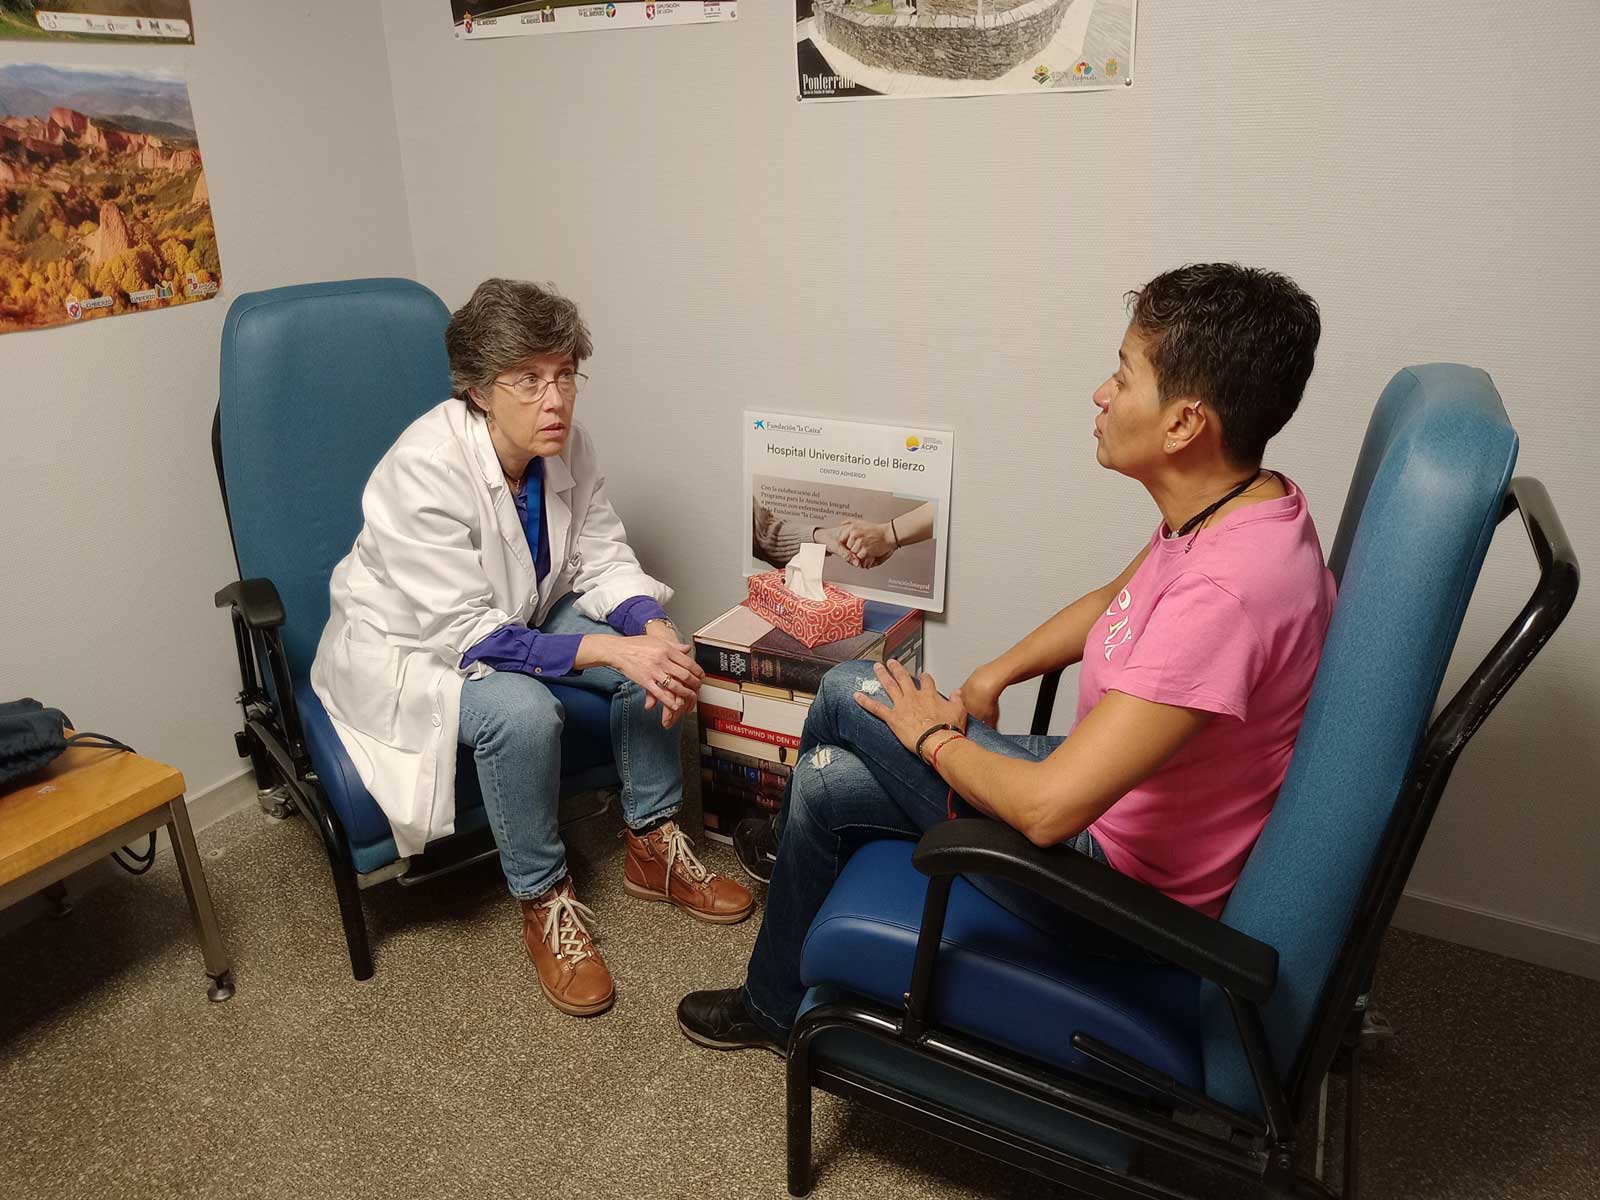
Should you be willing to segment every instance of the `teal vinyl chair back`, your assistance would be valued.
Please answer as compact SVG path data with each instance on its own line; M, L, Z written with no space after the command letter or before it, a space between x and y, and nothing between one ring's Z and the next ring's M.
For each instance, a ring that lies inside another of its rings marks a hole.
M287 287L243 295L230 308L224 327L219 416L229 513L241 579L270 578L277 586L287 618L281 633L291 672L298 679L307 676L329 611L328 579L334 566L349 552L362 526L361 495L373 467L409 424L452 393L443 335L451 314L429 289L405 279L366 279ZM240 366L271 361L271 371ZM381 407L369 403L376 394L387 398Z
M1269 820L1221 917L1224 922L1279 951L1278 984L1262 1015L1279 1075L1287 1079L1329 1002L1329 982L1428 724L1465 611L1504 505L1519 442L1490 378L1482 371L1450 363L1402 369L1385 389L1369 425L1329 560L1340 589L1319 669L1289 771ZM1259 1114L1261 1104L1225 999L1214 986L1202 989L1203 1052L1207 1094L1232 1108Z

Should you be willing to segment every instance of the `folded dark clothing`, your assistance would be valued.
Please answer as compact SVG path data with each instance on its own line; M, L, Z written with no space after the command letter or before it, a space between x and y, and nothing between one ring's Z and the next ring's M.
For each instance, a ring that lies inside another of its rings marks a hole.
M67 748L65 730L69 723L67 717L58 709L45 707L36 700L26 698L21 700L0 703L0 790L6 790L16 782L47 765Z

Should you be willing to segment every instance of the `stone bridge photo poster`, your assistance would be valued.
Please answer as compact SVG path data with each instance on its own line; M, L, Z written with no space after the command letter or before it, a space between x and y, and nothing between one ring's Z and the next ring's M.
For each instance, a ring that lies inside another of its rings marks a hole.
M221 270L207 184L185 81L172 71L0 62L0 334L203 301L218 294Z
M904 98L1099 90L1132 84L1137 0L796 0L796 40L799 96L802 101L876 97Z

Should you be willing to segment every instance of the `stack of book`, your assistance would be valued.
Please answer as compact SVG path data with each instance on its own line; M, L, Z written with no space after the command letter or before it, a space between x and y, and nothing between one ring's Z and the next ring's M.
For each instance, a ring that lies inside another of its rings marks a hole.
M922 671L924 652L923 612L870 600L865 606L862 635L808 648L741 604L730 609L694 633L696 661L706 673L699 695L700 763L706 836L728 843L739 819L778 811L796 759L806 715L825 674L835 665L857 659L881 662L897 659L914 673Z

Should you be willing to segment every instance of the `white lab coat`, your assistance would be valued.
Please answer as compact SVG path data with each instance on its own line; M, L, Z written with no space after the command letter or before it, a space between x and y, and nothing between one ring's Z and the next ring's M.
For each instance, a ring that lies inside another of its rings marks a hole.
M426 842L455 831L454 789L461 690L464 680L489 674L487 665L459 666L462 654L495 629L513 623L537 626L567 592L578 592L578 611L600 622L624 599L645 594L665 604L672 590L645 573L627 543L623 525L607 499L592 443L581 426L574 426L564 455L545 459L543 500L552 567L536 589L533 556L483 419L469 412L465 401L450 398L415 421L377 464L362 496L364 525L351 552L333 570L330 581L331 611L312 666L311 681L365 786L390 820L400 855L417 854Z

